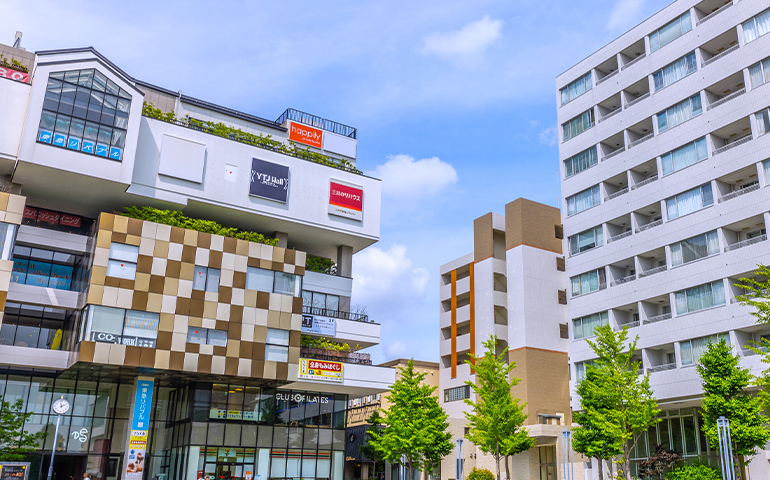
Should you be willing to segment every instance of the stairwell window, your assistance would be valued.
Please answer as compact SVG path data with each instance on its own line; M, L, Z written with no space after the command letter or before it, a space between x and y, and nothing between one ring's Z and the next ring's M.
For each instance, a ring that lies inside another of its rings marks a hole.
M662 163L663 175L665 176L706 159L708 156L706 141L707 138L703 137L678 148L661 156Z
M672 197L666 199L667 216L669 221L697 211L713 204L713 196L711 184L708 183Z
M565 178L568 178L590 168L598 163L597 147L594 146L564 161L565 169Z
M574 255L597 247L603 245L603 229L601 225L569 237L570 255Z
M719 242L716 230L672 244L671 246L672 264L675 266L686 264L719 253Z
M589 72L560 90L561 96L561 105L564 105L568 103L592 89L592 77L590 72Z
M650 47L652 52L653 52L670 43L684 34L692 30L692 24L690 12L688 11L679 17L661 28L650 34Z
M582 114L570 120L562 125L563 131L563 141L567 141L594 126L594 114L593 109L589 109Z
M718 343L723 340L729 344L729 336L726 332L719 334L684 341L680 343L680 349L681 365L692 365L699 362L699 360L703 353L707 350L708 344L713 343Z
M595 270L578 275L571 278L572 293L572 297L588 294L606 287L605 268L601 268L596 270Z
M466 385L450 388L444 390L444 401L449 402L462 400L470 398L470 386Z
M765 135L770 129L770 115L768 109L764 109L756 113L756 118L758 130L758 136Z
M659 133L673 128L701 114L702 112L702 103L700 93L699 93L677 104L672 106L657 114L657 120Z
M722 280L713 282L676 292L675 293L677 315L682 315L725 304L725 299L724 284Z
M749 43L770 32L770 8L743 23L743 30L745 43Z
M653 73L654 86L656 92L684 78L697 70L697 66L695 50L674 62Z
M605 311L573 320L573 335L575 340L579 339L592 337L595 336L595 329L600 326L608 324L608 312Z
M590 208L600 203L600 192L599 185L595 185L595 186L578 193L567 198L568 217L574 215Z
M752 89L756 88L766 83L770 82L770 57L749 67L750 78Z

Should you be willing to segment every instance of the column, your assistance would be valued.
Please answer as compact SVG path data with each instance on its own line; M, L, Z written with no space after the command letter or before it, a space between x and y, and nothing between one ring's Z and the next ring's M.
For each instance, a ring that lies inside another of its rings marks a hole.
M352 277L352 260L353 250L352 246L341 245L337 249L337 275L345 277Z

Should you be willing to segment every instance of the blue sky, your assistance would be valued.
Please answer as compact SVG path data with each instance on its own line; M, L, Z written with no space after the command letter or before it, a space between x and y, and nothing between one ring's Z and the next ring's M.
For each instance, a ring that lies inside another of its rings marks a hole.
M373 2L361 1L298 2L226 1L0 1L0 43L12 43L15 30L24 31L23 46L30 50L93 46L128 73L143 80L202 99L274 120L289 106L358 128L358 168L383 180L383 216L380 242L355 256L353 302L366 306L372 319L382 325L382 344L370 349L376 362L404 356L438 361L438 266L472 250L472 220L490 211L502 213L505 204L521 196L558 207L558 161L555 76L670 2L666 0L543 0L527 2L433 0Z

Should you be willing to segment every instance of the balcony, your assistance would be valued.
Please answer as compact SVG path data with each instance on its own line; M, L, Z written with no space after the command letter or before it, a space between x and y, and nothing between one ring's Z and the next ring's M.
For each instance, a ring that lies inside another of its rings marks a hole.
M759 183L755 183L730 193L718 198L718 203L722 203L760 189Z
M642 101L650 96L650 92L648 91L626 104L626 108L628 108Z
M672 318L672 314L673 313L669 312L644 319L643 322L645 324L655 323L661 321L667 320Z
M709 14L705 16L696 22L696 26L700 26L707 21L713 18L717 15L725 11L730 7L733 6L733 1L730 2L715 10Z
M613 328L614 331L621 331L625 328L634 328L639 326L641 321L637 320L621 324L618 324L617 327Z
M701 67L703 68L712 63L713 63L727 55L738 50L740 46L737 44L715 55L708 59L703 61Z
M646 230L659 226L663 224L663 221L664 220L660 219L640 226L636 229L636 233L639 233Z
M604 161L616 156L624 152L626 147L622 147L618 149L609 153L602 157L602 161Z
M758 236L735 243L732 244L725 247L724 251L727 252L738 249L758 243L762 242L767 240L767 234L763 234Z
M717 107L726 103L746 93L746 87L739 90L722 98L707 106L707 111Z
M630 230L627 231L614 236L609 237L607 241L610 243L614 242L632 235L633 232Z
M636 274L632 274L618 279L612 282L611 281L611 286L616 286L636 280Z
M663 265L658 267L650 269L651 270L644 271L639 274L639 278L643 278L649 276L666 271L668 266L664 265Z
M370 354L357 352L342 351L313 347L300 347L300 356L303 358L308 358L318 360L333 361L352 364L365 365L372 365Z
M332 310L318 307L314 307L307 305L303 305L303 314L315 315L320 316L324 316L338 319L355 321L367 323L375 323L369 319L367 314L356 313L337 310Z
M646 373L653 373L670 370L676 369L677 367L676 363L668 363L664 364L658 365L648 368Z
M642 143L653 138L654 136L654 132L652 132L648 134L633 141L629 143L629 149Z
M612 199L616 198L629 192L629 191L628 187L626 187L606 196L605 196L604 200L605 202Z
M631 190L635 190L636 189L654 182L658 180L658 175L656 174L639 182L632 186L631 185Z
M628 68L641 60L646 57L646 54L640 54L642 55L638 56L621 67L621 70L624 70Z

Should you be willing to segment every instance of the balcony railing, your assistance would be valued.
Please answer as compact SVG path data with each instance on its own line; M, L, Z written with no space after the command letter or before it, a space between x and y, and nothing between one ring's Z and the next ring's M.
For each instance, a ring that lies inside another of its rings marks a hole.
M612 243L613 242L629 236L634 232L630 230L627 231L614 236L609 237L607 241L608 243Z
M666 363L668 364L664 364L651 367L647 369L647 373L652 373L669 370L676 369L676 363Z
M713 153L713 156L717 155L731 149L741 145L748 142L752 140L753 138L751 134L736 140L715 150Z
M370 365L372 364L370 354L366 353L339 351L313 347L300 347L300 357L328 361L334 361L353 364Z
M355 139L357 133L356 128L352 127L320 117L293 109L289 107L275 122L282 125L286 120L290 120L321 129L347 137Z
M621 112L623 107L619 107L600 118L597 123L600 123L606 119L607 119Z
M303 313L305 314L323 316L339 319L363 322L368 323L374 323L369 320L368 315L350 312L335 310L304 305L303 308Z
M732 100L746 93L746 87L739 90L718 100L712 104L706 107L708 111Z
M655 221L642 225L638 228L636 229L636 233L639 233L646 230L662 225L663 221L664 220L660 219L656 221Z
M705 22L709 20L715 16L725 11L725 10L733 5L733 2L731 1L713 12L710 14L697 21L696 26L699 26Z
M656 274L667 270L667 265L663 265L658 267L639 273L639 278L642 278Z
M655 323L661 321L667 320L672 318L672 313L670 313L672 312L666 313L644 319L643 318L643 323L646 324Z
M724 251L727 252L745 247L751 245L762 242L768 239L766 234L762 234L762 235L745 240L729 245L725 247Z
M739 44L737 44L702 62L702 68L733 52L739 48Z
M654 132L652 132L630 143L628 147L629 149L646 141L654 137Z
M616 328L613 330L618 331L624 330L622 329L626 327L633 328L637 327L640 325L640 321L636 320L638 321L634 321L622 324L618 324Z
M653 176L645 179L639 182L632 186L631 185L631 190L634 190L658 180L658 174Z
M604 200L605 202L612 199L628 193L629 191L628 187L626 187L606 196L605 196Z
M621 70L624 70L628 68L642 59L645 58L646 54L641 54L641 55L635 58L621 67Z
M738 197L746 194L760 189L759 182L754 184L746 187L730 193L723 196L718 199L718 204Z
M611 281L611 286L615 286L630 282L636 280L636 274L632 274L618 279L612 282Z
M638 97L631 101L626 104L626 108L628 108L636 104L649 97L650 96L650 92L646 92L646 93Z
M602 83L612 77L618 74L620 70L618 69L617 69L604 77L598 80L597 79L596 85L598 85Z
M622 147L602 157L602 161L608 160L609 159L625 151L625 147Z

